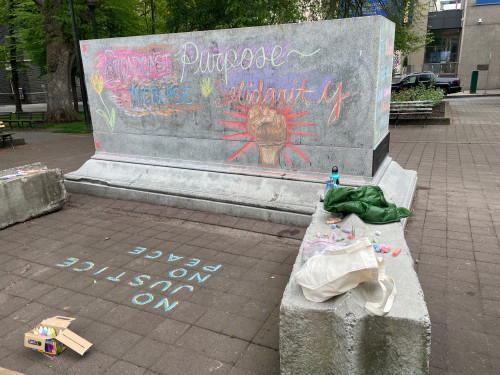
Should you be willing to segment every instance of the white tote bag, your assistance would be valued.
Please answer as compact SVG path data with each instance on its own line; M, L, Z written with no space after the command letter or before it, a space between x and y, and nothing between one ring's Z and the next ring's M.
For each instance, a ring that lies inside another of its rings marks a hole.
M367 281L378 281L383 293L381 299L375 302L366 302L365 307L368 311L376 315L383 315L390 311L396 294L396 287L393 279L385 274L385 260L381 257L376 257L373 247L367 237L351 245L341 249L326 251L322 254L314 256L308 260L296 274L295 279L302 288L305 298L314 302L323 302L330 298L344 293L356 287L361 283ZM389 294L383 281L386 281L392 285L392 290Z

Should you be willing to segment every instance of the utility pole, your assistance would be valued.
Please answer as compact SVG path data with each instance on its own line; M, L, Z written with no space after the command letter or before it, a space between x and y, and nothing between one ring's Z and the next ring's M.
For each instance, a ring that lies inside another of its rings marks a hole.
M75 51L77 60L82 98L85 119L86 125L86 130L91 132L92 128L90 115L88 106L86 88L84 78L84 73L78 38L74 13L73 2L72 0L69 0L70 10L72 22L72 26L75 46Z

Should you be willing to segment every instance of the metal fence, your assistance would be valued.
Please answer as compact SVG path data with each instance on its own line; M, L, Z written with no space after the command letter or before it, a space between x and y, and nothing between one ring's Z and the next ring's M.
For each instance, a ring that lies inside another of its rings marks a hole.
M449 63L426 63L422 64L408 65L406 68L405 74L410 74L410 73L426 71L430 71L434 73L439 76L458 76L458 62L451 62Z

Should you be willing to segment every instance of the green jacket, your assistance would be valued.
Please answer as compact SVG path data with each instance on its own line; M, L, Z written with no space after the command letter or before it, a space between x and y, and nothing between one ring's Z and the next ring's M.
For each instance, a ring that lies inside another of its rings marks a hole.
M411 215L412 212L403 207L398 207L394 204L387 202L380 187L367 185L358 188L346 187L331 189L327 192L324 202L324 209L329 212L334 213L356 213L364 222L376 224L394 222Z

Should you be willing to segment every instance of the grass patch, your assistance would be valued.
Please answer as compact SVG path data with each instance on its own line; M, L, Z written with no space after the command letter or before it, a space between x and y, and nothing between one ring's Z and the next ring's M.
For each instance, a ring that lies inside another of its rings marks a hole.
M56 124L52 123L46 123L44 128L48 128L53 129L53 133L71 133L84 134L88 134L92 133L92 130L88 131L86 129L86 125L85 121L78 121L80 122L60 123Z
M47 128L54 129L52 133L62 133L85 134L91 134L93 130L87 131L86 128L85 117L84 112L79 112L80 117L84 120L81 121L64 123L46 123L45 126Z
M83 112L79 112L80 117L84 120L81 121L65 123L44 123L44 127L49 129L53 129L52 133L62 133L85 134L91 134L93 130L87 131L86 128L85 117ZM12 119L17 119L16 114L13 114Z

